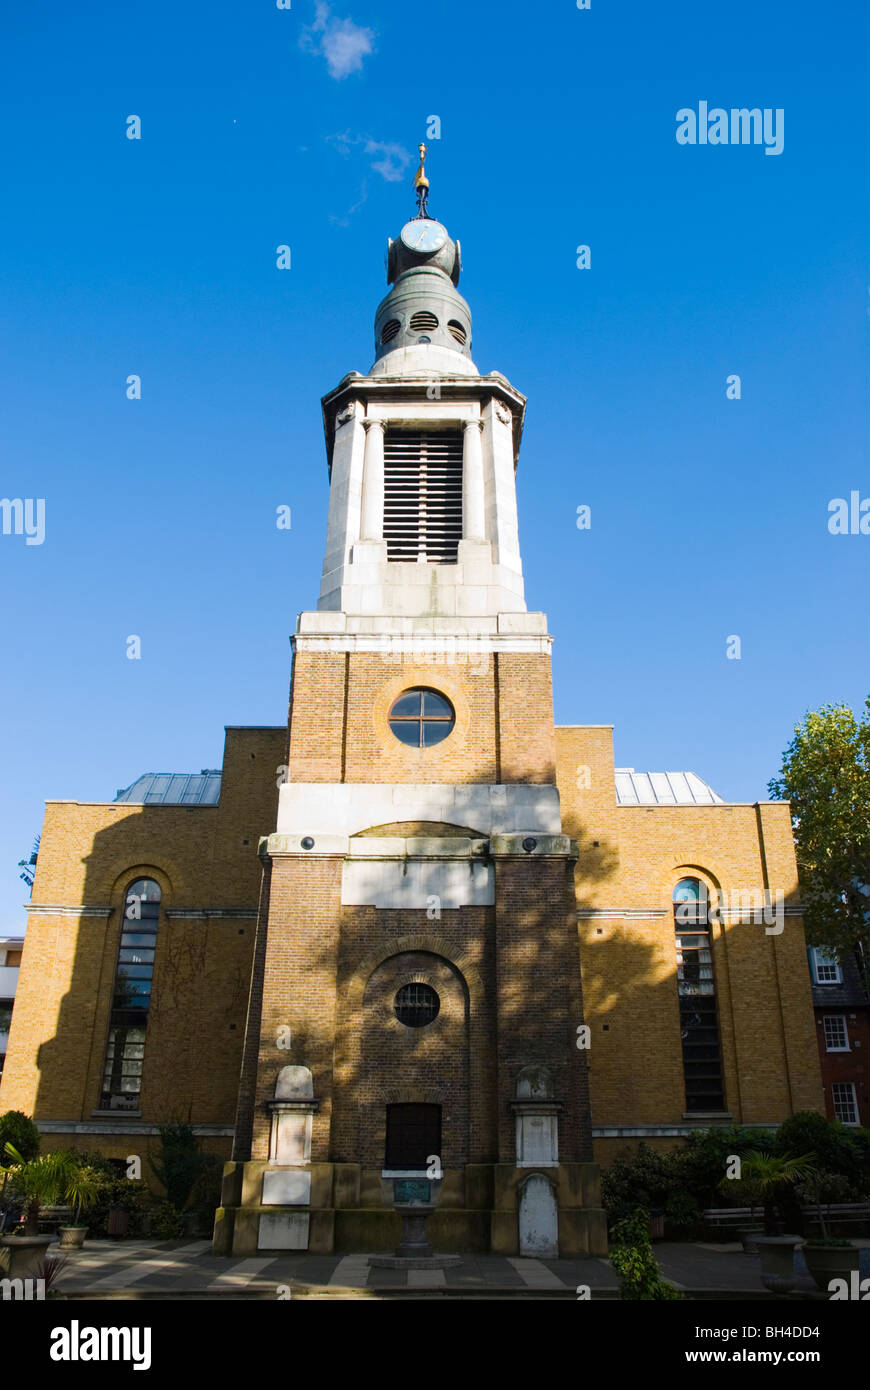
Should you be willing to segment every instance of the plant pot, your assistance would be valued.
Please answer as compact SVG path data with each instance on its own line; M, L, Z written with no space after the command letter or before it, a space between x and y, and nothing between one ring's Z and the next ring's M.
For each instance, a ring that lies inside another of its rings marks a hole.
M771 1236L760 1234L756 1238L761 1264L761 1282L770 1292L783 1293L788 1292L794 1288L798 1278L794 1269L794 1251L804 1245L802 1237L795 1235L785 1235Z
M829 1282L836 1278L845 1279L849 1285L851 1271L859 1271L860 1249L855 1246L841 1246L805 1245L803 1253L809 1272L819 1289L825 1292L829 1292Z
M737 1231L738 1239L742 1242L744 1253L750 1255L758 1255L758 1247L757 1242L759 1235L763 1234L763 1231L757 1227L739 1227Z
M59 1245L61 1249L79 1249L83 1247L88 1230L88 1226L60 1226L58 1230L59 1234Z
M47 1247L53 1243L54 1237L49 1235L28 1236L12 1236L0 1238L0 1272L11 1278L39 1277L39 1271L47 1252Z

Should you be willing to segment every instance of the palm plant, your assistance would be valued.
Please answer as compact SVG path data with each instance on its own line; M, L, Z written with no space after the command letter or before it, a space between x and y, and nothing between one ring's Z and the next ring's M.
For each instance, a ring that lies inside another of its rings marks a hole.
M76 1221L82 1209L93 1204L103 1185L101 1177L91 1168L78 1166L72 1154L64 1151L55 1151L31 1160L25 1160L13 1144L7 1141L5 1148L7 1155L13 1159L10 1175L13 1187L24 1197L26 1213L24 1235L37 1235L40 1207L63 1203L74 1205Z
M816 1156L812 1153L796 1157L774 1155L764 1152L752 1152L742 1159L740 1181L746 1185L746 1191L752 1195L751 1208L757 1202L763 1206L765 1235L772 1236L777 1234L778 1214L777 1198L787 1188L797 1183L811 1179L815 1176L814 1160ZM719 1185L724 1188L731 1182L725 1178Z
M91 1166L80 1166L72 1163L64 1187L62 1200L72 1206L74 1210L72 1225L78 1226L81 1213L94 1205L97 1201L105 1185L105 1178Z
M24 1234L29 1236L38 1234L38 1221L40 1208L44 1205L53 1205L57 1203L68 1171L69 1156L62 1152L53 1152L32 1160L24 1160L21 1154L11 1142L7 1142L5 1148L7 1155L13 1159L10 1175L13 1187L23 1198L26 1212Z

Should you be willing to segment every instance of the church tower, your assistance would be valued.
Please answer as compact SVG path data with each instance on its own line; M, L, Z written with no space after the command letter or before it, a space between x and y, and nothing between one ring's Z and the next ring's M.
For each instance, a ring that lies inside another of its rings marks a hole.
M574 886L577 844L563 833L556 778L549 633L544 613L527 611L518 533L515 479L526 400L500 372L481 375L472 357L472 312L459 290L461 246L430 213L422 145L415 214L387 248L388 293L375 313L375 361L366 375L351 371L322 401L330 484L326 546L318 606L300 615L294 637L288 745L275 830L260 842L263 882L237 1116L234 1160L227 1168L214 1248L236 1254L284 1250L389 1250L398 1239L394 1181L426 1182L437 1205L428 1228L435 1249L549 1254L604 1250L605 1230L592 1151Z

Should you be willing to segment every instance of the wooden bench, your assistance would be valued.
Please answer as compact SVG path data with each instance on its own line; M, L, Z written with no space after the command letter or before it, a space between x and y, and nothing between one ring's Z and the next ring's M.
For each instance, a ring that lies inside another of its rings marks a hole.
M38 1221L38 1228L40 1232L47 1230L56 1231L59 1225L71 1224L73 1213L72 1208L67 1205L46 1206L40 1206Z
M717 1232L736 1234L737 1228L746 1228L753 1231L764 1232L763 1211L757 1207L753 1210L748 1207L708 1208L702 1212L702 1219L705 1227Z
M827 1227L832 1228L846 1226L862 1226L870 1223L870 1202L842 1203L824 1203L819 1204L811 1203L801 1205L801 1213L806 1227L815 1226L821 1233L821 1223L819 1217L819 1205Z
M718 1231L736 1231L740 1226L752 1230L763 1231L763 1210L758 1206L753 1211L748 1207L708 1208L702 1212L702 1217L705 1227ZM832 1227L848 1225L859 1226L870 1222L870 1203L863 1202L849 1203L823 1203L821 1207L826 1225ZM801 1213L806 1230L814 1226L820 1229L818 1204L801 1204Z

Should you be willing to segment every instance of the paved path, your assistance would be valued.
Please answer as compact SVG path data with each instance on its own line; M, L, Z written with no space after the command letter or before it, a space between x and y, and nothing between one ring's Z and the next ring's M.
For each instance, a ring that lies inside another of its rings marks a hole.
M209 1241L155 1243L143 1240L116 1242L91 1240L83 1251L70 1253L57 1285L70 1297L122 1297L128 1288L137 1296L278 1296L278 1285L291 1286L294 1295L310 1297L375 1297L401 1293L576 1298L578 1286L588 1286L593 1297L614 1297L618 1282L607 1259L541 1259L468 1254L461 1265L442 1270L402 1272L369 1267L367 1254L330 1255L300 1254L236 1259L212 1256ZM762 1297L757 1257L746 1256L737 1245L658 1243L653 1247L663 1275L681 1288L710 1296L742 1294ZM800 1290L816 1290L799 1255ZM862 1250L861 1277L870 1277L870 1247Z

